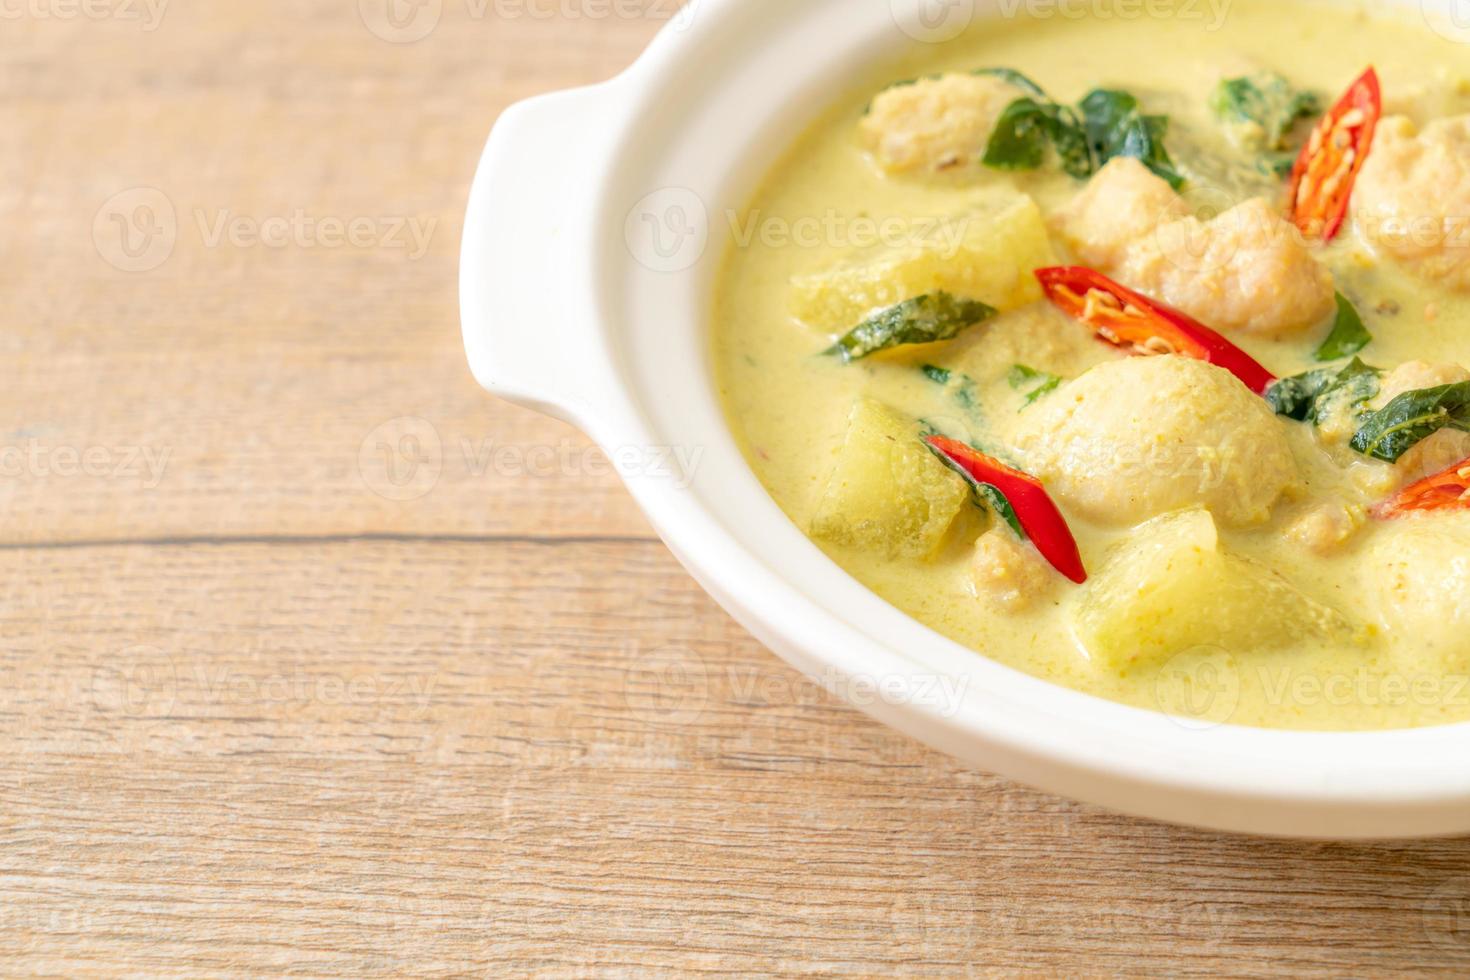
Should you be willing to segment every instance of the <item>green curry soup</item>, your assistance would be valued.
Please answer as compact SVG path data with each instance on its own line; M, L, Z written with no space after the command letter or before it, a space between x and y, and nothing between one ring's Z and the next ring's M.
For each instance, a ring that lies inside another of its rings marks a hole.
M988 657L1060 684L1133 705L1258 726L1323 729L1404 727L1470 720L1470 338L1470 61L1420 19L1346 6L1235 0L1220 23L1184 17L1007 20L887 67L811 128L737 216L715 306L715 369L729 417L751 465L788 516L851 574L901 610Z

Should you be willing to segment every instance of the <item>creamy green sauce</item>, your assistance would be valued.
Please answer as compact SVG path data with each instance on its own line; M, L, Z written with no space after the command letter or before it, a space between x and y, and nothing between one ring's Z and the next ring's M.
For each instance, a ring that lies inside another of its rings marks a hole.
M984 197L1024 192L1049 216L1085 187L1052 166L1021 175L976 168L937 176L884 174L859 140L859 122L874 93L893 80L992 66L1015 67L1041 83L1058 102L1073 102L1098 85L1127 89L1174 121L1169 146L1177 161L1218 140L1220 128L1207 103L1220 79L1271 68L1332 101L1370 63L1382 76L1387 110L1428 118L1470 112L1464 50L1435 34L1420 21L1346 6L1236 0L1222 20L1134 17L998 21L947 45L923 47L857 81L853 93L814 124L770 175L735 227L750 238L731 245L718 288L714 317L714 366L729 418L750 464L793 523L808 531L833 469L855 400L866 395L917 419L968 414L918 368L932 362L976 380L979 410L966 422L985 439L1005 444L1030 408L1006 380L1013 365L1026 364L1070 379L1121 355L1045 304L1025 306L946 343L847 364L818 354L852 323L824 329L801 323L792 313L793 279L824 272L878 239L906 241ZM1305 484L1261 526L1220 530L1229 551L1269 567L1317 601L1340 611L1360 628L1353 642L1288 642L1270 651L1222 651L1224 694L1201 709L1208 720L1279 728L1364 729L1418 726L1470 719L1470 650L1449 650L1378 613L1384 540L1434 520L1459 529L1465 518L1449 516L1390 523L1369 521L1341 547L1323 555L1290 540L1285 530L1326 496L1372 502L1373 465L1325 449L1312 427L1283 420ZM976 535L984 520L960 520L934 559L902 558L818 541L848 572L895 606L981 655L1077 690L1141 707L1177 709L1176 662L1140 661L1118 668L1101 665L1080 644L1069 619L1077 588L1061 583L1030 608L1009 612L977 595L970 571ZM1376 339L1361 356L1384 369L1412 360L1470 364L1470 300L1369 254L1349 233L1320 256L1366 317ZM1229 338L1282 377L1318 367L1311 355L1330 323L1278 341L1234 333ZM1092 525L1063 506L1090 569L1099 568L1130 529ZM1197 183L1184 192L1194 207L1218 210L1246 197L1239 187L1201 188ZM1453 573L1467 562L1462 536L1428 557Z

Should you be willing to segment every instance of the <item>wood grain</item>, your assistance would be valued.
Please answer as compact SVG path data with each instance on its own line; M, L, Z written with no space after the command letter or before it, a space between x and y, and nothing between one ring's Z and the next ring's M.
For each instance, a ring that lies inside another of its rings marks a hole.
M7 151L0 160L0 203L11 233L0 293L9 413L0 431L0 494L10 541L92 540L158 536L354 533L647 533L614 477L572 429L483 397L468 376L459 340L456 279L463 206L482 144L500 108L537 90L611 76L633 58L658 21L476 18L471 7L447 5L439 29L416 45L387 44L368 32L350 0L274 1L228 12L198 5L171 7L152 34L112 21L15 20L29 41L0 52L0 80L26 97L6 111ZM140 188L155 189L173 209L174 249L156 270L128 271L111 265L93 237L94 218L109 200ZM378 444L400 419L423 419L422 454L391 458L403 477L421 459L426 468L412 500L393 492ZM248 231L300 214L304 230L275 248ZM366 248L337 243L328 223L371 222ZM55 453L90 453L109 462L83 473ZM161 466L125 465L144 450ZM221 233L222 216L248 233Z
M7 23L0 132L1 350L8 368L0 435L0 976L806 975L1463 975L1470 967L1470 845L1462 841L1347 846L1233 839L1117 817L965 769L863 719L787 669L723 615L680 570L578 434L476 392L460 356L454 283L461 208L480 145L497 111L522 95L607 77L635 57L658 19L573 16L578 5L486 6L447 0L438 29L414 45L381 41L346 0L262 0L249 4L171 4L153 32L121 19L29 15ZM300 210L317 219L415 218L434 227L421 256L389 245L211 243L207 228L221 211L258 222ZM93 226L109 199L138 188L157 189L177 215L174 248L158 268L128 271Z
M857 716L781 666L719 613L656 544L550 542L123 547L9 551L0 562L6 594L30 597L10 617L0 674L7 756L0 856L9 973L141 972L154 976L260 971L313 974L806 972L976 974L1036 968L1105 973L1430 972L1470 969L1463 903L1470 901L1462 843L1424 843L1381 847L1289 844L1230 839L1113 817L967 771Z

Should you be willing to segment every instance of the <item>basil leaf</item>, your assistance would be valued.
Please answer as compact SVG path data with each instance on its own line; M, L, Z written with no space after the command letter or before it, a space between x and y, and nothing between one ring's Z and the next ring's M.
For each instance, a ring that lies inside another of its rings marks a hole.
M982 162L993 169L1014 170L1031 170L1042 166L1048 145L1054 147L1065 172L1082 180L1092 175L1096 168L1082 123L1075 110L1052 101L1040 86L1021 73L1009 68L978 69L974 74L1000 78L1030 94L1011 103L1003 113L992 133Z
M1028 366L1017 364L1012 367L1008 376L1008 383L1013 390L1025 393L1025 408L1030 406L1043 397L1055 391L1063 383L1063 378L1054 374L1037 370Z
M1011 103L1003 112L990 136L982 162L988 168L1006 170L1033 170L1041 167L1055 127L1054 119L1049 113L1057 107L1049 107L1030 98L1021 98Z
M1117 157L1134 157L1177 190L1186 180L1177 170L1164 144L1169 125L1167 117L1142 114L1136 97L1121 90L1097 89L1088 94L1080 104L1088 145L1098 167Z
M1289 138L1297 121L1322 114L1323 104L1315 93L1295 90L1284 76L1273 72L1261 72L1254 75L1223 80L1212 95L1209 106L1222 121L1234 125L1238 146L1259 152L1289 150Z
M1352 442L1352 448L1367 456L1392 463L1396 462L1422 441L1446 428L1470 432L1470 381L1403 393L1381 409L1366 416L1362 421Z
M1095 159L1084 127L1072 109L1060 109L1057 118L1051 125L1050 134L1064 172L1077 179L1087 179L1100 168L1101 162Z
M989 509L1002 519L1023 542L1029 539L1012 504L998 488L990 484L978 480L963 467L926 441L923 443L944 464L959 475L970 487L976 503L982 510Z
M1291 175L1299 153L1301 141L1291 139L1297 121L1321 114L1324 106L1316 93L1295 90L1284 77L1274 72L1262 72L1254 75L1222 80L1211 97L1210 106L1216 116L1225 126L1226 135L1238 150L1257 157L1257 169L1275 179Z
M841 357L844 362L850 362L898 346L930 343L952 339L965 329L997 315L997 310L981 302L957 298L943 291L916 297L876 312L837 341L826 353Z
M1000 117L990 138L982 162L993 169L1012 170L1032 170L1042 166L1048 145L1056 149L1063 171L1082 180L1091 175L1095 169L1085 134L1072 109L1023 97L1010 104Z
M1279 415L1316 424L1328 415L1345 407L1357 413L1356 431L1350 447L1366 456L1394 464L1423 440L1446 428L1470 432L1470 381L1403 393L1379 410L1370 412L1364 407L1380 392L1382 372L1356 358L1341 370L1321 369L1277 382L1265 393L1268 402Z
M987 167L1009 170L1033 170L1043 165L1048 145L1057 152L1063 171L1081 180L1089 177L1110 160L1119 156L1135 157L1177 189L1185 182L1164 145L1169 125L1167 117L1142 114L1137 99L1128 92L1098 89L1089 94L1076 110L1056 103L1041 88L1023 74L1007 68L981 69L974 73L1001 78L1029 94L1008 105L992 133L983 161Z
M1317 424L1335 409L1345 405L1358 411L1380 391L1381 371L1356 358L1342 369L1325 368L1278 381L1267 390L1265 397L1271 408L1278 414L1295 420Z
M1366 327L1360 315L1349 300L1340 291L1337 295L1337 314L1333 329L1328 337L1314 355L1317 361L1332 361L1355 355L1372 342L1373 337Z

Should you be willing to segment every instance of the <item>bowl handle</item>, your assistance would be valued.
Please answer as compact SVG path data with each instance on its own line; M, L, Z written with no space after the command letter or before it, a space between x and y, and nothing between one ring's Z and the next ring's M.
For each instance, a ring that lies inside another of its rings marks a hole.
M510 106L495 124L480 163L468 202L461 253L460 294L463 337L471 370L482 387L510 401L577 424L598 417L598 390L606 391L606 351L593 289L593 227L597 172L607 158L617 121L617 81L538 97Z

